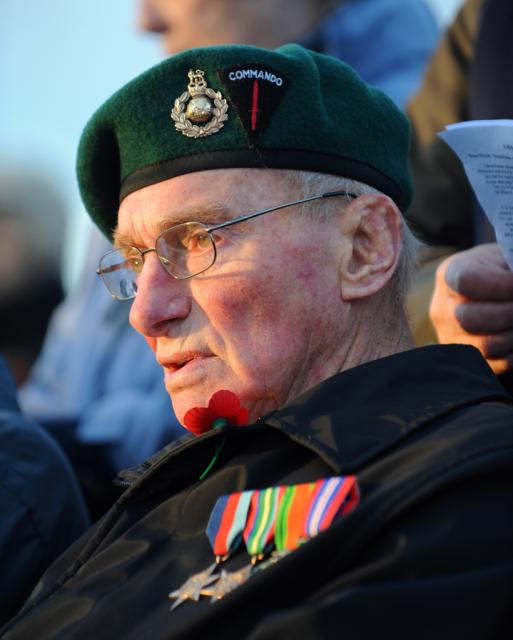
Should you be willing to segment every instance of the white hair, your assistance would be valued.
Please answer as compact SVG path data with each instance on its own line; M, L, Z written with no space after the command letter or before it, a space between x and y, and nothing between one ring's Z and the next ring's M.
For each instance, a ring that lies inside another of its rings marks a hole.
M332 191L343 191L357 195L375 194L384 195L373 187L361 182L333 175L303 171L287 171L294 185L299 191L300 197ZM388 288L394 302L403 308L417 263L417 254L420 244L408 227L403 218L403 241L399 261ZM340 210L340 203L338 199L333 198L313 202L303 209L305 214L314 216L318 219L325 219L334 215Z

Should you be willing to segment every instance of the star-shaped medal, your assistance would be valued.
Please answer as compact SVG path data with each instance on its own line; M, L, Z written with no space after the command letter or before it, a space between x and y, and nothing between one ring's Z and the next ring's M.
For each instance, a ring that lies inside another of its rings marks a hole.
M254 569L253 565L249 565L237 571L230 572L222 570L218 581L214 584L206 587L201 590L201 595L211 596L211 602L219 600L239 586L246 582L251 575Z
M277 563L280 560L291 553L291 550L285 549L281 550L274 550L268 558L263 562L256 565L255 570L262 570Z
M176 600L171 607L171 611L175 609L181 604L187 600L192 600L197 602L203 593L202 590L220 578L218 574L212 575L214 570L218 567L217 563L214 563L203 571L193 575L177 590L170 593L168 597Z

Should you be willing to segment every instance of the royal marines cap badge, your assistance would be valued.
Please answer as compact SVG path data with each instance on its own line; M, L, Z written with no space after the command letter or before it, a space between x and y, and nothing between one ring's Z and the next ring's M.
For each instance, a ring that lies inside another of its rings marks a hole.
M175 128L187 137L198 138L209 136L217 132L224 126L224 122L228 119L228 104L219 91L215 91L207 86L204 71L190 69L188 73L189 80L188 89L175 100L171 115L175 123Z

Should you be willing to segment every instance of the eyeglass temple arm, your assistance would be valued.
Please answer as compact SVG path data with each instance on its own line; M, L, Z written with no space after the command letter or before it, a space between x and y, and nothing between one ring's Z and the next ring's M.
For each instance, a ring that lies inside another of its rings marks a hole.
M323 194L307 197L300 200L272 207L266 209L243 215L219 224L208 227L207 232L212 232L237 223L257 217L270 212L305 203L315 200L337 196L346 196L352 198L357 198L359 195L344 191L335 191L333 192L327 192Z
M96 273L99 275L105 274L117 271L125 267L125 263L120 263L118 264L112 265L108 267L100 268L96 268Z

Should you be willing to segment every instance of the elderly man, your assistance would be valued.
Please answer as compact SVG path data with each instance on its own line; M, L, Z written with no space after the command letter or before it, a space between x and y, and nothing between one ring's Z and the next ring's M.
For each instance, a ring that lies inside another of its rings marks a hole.
M161 365L176 415L193 434L120 477L127 491L96 527L51 567L18 617L4 631L3 638L279 638L290 637L411 638L498 637L511 615L513 440L513 405L476 349L462 346L433 346L413 351L401 299L411 267L412 242L400 216L410 200L407 121L386 96L367 86L343 63L290 44L273 52L239 45L192 50L166 61L130 83L100 109L84 131L77 168L83 197L91 216L118 247L102 259L98 270L114 298L133 299L130 322L143 334Z

